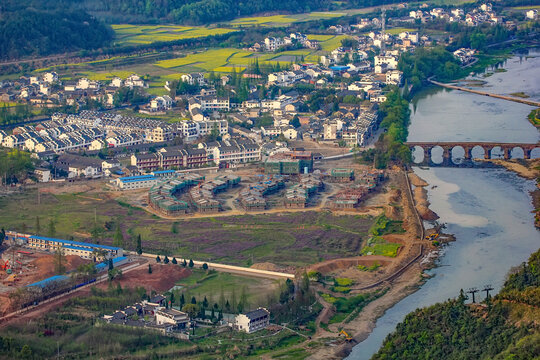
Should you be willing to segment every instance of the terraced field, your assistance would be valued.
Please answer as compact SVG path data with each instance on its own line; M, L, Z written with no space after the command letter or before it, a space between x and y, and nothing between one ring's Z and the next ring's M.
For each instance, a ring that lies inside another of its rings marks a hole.
M235 31L234 29L197 27L169 25L141 25L119 24L115 24L111 26L115 32L117 44L122 45L126 45L149 44L155 42L161 42L174 41L183 39L204 37L229 33Z

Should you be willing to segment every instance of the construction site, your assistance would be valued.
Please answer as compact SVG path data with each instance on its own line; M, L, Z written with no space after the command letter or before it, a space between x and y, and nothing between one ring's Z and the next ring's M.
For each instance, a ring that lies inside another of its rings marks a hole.
M337 162L353 166L334 168L325 163L315 167L312 154L306 151L291 151L270 156L262 167L249 167L225 170L225 174L221 173L209 173L202 175L195 173L178 173L157 183L144 194L140 190L132 190L138 195L128 198L133 205L141 207L156 215L167 218L182 218L188 216L212 216L218 213L222 215L231 215L269 211L312 210L323 209L341 211L355 211L361 204L385 178L384 172L352 163L349 159Z

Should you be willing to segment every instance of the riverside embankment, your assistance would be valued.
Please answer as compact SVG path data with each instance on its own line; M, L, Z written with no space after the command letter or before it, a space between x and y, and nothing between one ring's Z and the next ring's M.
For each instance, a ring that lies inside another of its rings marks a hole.
M496 290L500 288L508 271L522 262L540 246L540 236L534 225L530 193L535 187L534 182L520 177L516 174L503 169L414 168L414 172L429 184L425 187L431 208L440 218L439 222L446 224L445 232L454 234L456 240L443 248L436 268L427 272L431 277L421 288L386 311L367 338L354 347L349 359L359 360L368 359L378 350L384 339L407 314L419 307L428 306L458 295L459 290L491 284ZM535 143L540 139L538 132L528 121L527 117L532 107L527 105L475 94L440 88L429 88L416 96L411 105L412 114L408 141L491 141ZM534 51L523 56L514 56L504 64L505 72L483 77L485 91L508 94L526 89L531 99L539 100L540 88L537 71L540 66L540 52Z

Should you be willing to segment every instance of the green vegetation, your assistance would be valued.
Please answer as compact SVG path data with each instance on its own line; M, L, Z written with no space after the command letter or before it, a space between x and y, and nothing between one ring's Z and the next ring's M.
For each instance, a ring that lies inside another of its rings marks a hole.
M6 185L18 183L25 179L34 168L34 164L29 153L15 149L0 149L0 184Z
M226 34L236 30L221 28L187 27L189 26L157 25L142 25L118 24L112 26L116 36L116 42L121 45L126 45L149 44L156 42L163 42L174 41L183 39L196 38Z
M193 273L188 277L181 280L178 284L183 287L179 290L175 290L175 298L180 298L180 293L184 294L186 299L190 299L194 296L199 300L206 298L211 305L218 304L220 308L225 307L225 303L228 302L230 306L229 312L237 308L238 302L243 296L244 303L242 307L247 308L267 307L270 306L269 299L273 298L279 286L279 282L260 278L246 277L226 273L211 271L206 271L199 269L192 269Z
M376 218L375 222L371 228L369 232L375 236L379 236L387 234L398 233L404 233L405 231L402 226L403 221L392 220L388 218L383 214Z
M342 297L332 298L332 302L328 301L334 305L336 312L334 316L328 321L328 324L340 323L347 319L349 321L359 314L366 305L384 294L384 291L376 291L369 293L363 294L347 297ZM326 294L321 295L326 299L324 295Z
M381 237L373 237L367 242L366 246L362 248L361 255L381 255L391 257L397 256L397 251L402 245L400 244L387 242Z
M538 127L540 126L540 109L533 109L528 116L529 121L535 126Z
M399 324L395 332L388 336L374 359L483 359L536 359L540 351L540 334L536 325L540 319L538 307L540 303L540 250L531 255L528 262L512 271L499 294L492 299L487 299L482 306L465 304L466 298L462 292L458 298L426 308L417 310L407 316L403 322Z
M108 45L112 38L112 32L103 24L85 12L67 12L61 9L54 11L43 12L32 9L21 8L9 3L3 6L2 15L0 19L0 58L16 58L29 55L34 56L85 49L94 49Z
M377 262L376 261L373 265L369 266L362 265L358 265L358 269L362 271L372 272L375 271L381 267L381 266L382 265Z
M394 89L387 94L387 100L380 105L380 110L383 115L383 119L379 127L387 130L377 141L375 149L371 149L361 152L360 162L373 164L377 169L386 168L390 163L403 164L407 164L412 161L410 149L404 144L408 134L408 127L410 120L410 114L409 103L400 93L398 89Z

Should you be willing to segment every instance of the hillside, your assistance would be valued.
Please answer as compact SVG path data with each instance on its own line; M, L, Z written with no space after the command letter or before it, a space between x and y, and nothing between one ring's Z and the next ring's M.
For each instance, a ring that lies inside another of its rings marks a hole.
M172 22L181 24L196 25L227 21L239 17L256 14L275 13L304 13L312 11L322 11L346 8L359 8L400 2L396 0L385 1L381 0L350 0L337 2L329 0L292 0L288 1L272 0L146 0L120 0L112 1L90 0L52 0L44 2L37 0L6 0L0 7L7 8L66 9L75 10L83 10L99 18L111 23L119 22L126 23L155 23Z
M0 17L0 58L5 59L15 58L26 56L46 55L55 53L99 48L109 44L113 37L112 30L96 19L83 11L66 11L62 10L44 11L39 11L31 9L9 9L3 11Z
M395 332L389 335L373 359L514 359L540 359L540 287L540 250L531 255L529 262L515 269L508 277L501 292L492 299L479 304L470 305L465 303L466 299L463 294L455 299L423 309L419 309L407 316L403 322L399 324Z

